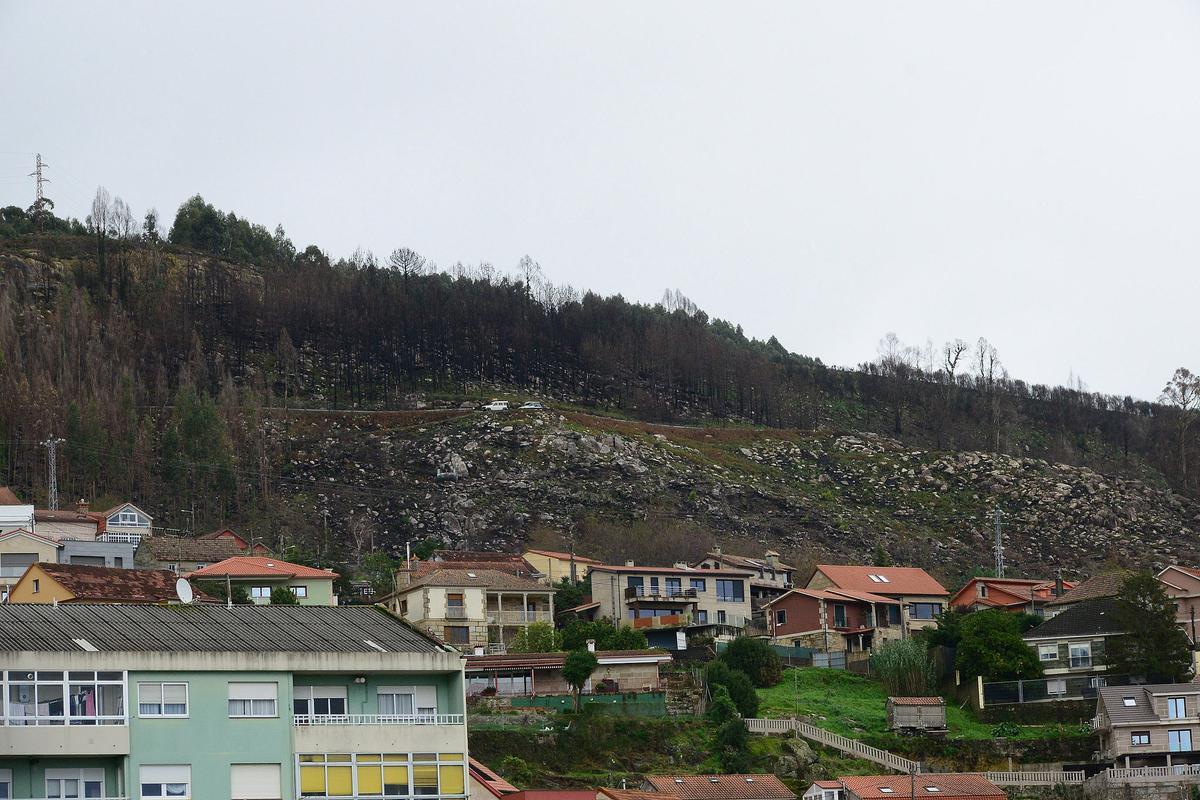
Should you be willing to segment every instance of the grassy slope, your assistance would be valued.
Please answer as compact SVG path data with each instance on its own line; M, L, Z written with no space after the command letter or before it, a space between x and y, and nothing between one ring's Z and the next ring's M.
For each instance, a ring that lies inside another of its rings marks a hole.
M887 691L877 681L845 671L808 668L786 670L783 681L775 687L760 690L760 715L767 717L803 716L810 718L813 724L839 734L855 738L870 736L887 735L886 718ZM992 739L993 726L976 720L973 715L950 701L947 706L947 723L950 739ZM1018 739L1038 739L1060 735L1065 730L1059 725L1023 725Z

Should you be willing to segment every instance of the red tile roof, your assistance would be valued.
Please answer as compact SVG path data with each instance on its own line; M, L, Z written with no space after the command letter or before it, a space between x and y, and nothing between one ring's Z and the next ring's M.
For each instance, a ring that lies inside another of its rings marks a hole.
M953 798L993 798L1003 800L1006 796L1003 790L978 773L920 773L915 776L915 789L912 776L904 775L870 776L847 776L839 779L847 790L863 800L900 800L911 796L949 800Z
M837 588L895 595L925 596L948 595L948 591L935 579L921 568L909 567L888 567L845 565L818 565L817 569L833 582ZM870 575L882 576L886 581L871 580Z
M596 793L610 799L608 800L663 800L662 794L655 792L651 792L623 789L603 788L599 788Z
M192 572L188 577L195 578L216 578L228 575L232 577L326 578L331 580L340 576L335 572L291 563L273 558L245 556L235 556Z
M128 603L152 603L175 602L179 600L176 587L179 576L167 570L124 569L89 565L43 563L37 565L41 570L74 596L70 602ZM193 588L193 597L196 602L220 602L203 592Z
M796 796L778 777L770 774L747 775L743 774L723 775L646 776L645 780L655 791L688 800L795 800Z
M472 778L481 784L492 794L497 798L518 792L517 788L478 760L469 757L469 771Z
M889 697L888 701L895 705L908 706L939 706L944 705L944 699L939 696L935 697Z
M635 573L685 575L701 578L707 576L738 577L748 578L753 574L745 570L727 570L691 568L640 566L596 565L590 567L590 571L625 573L630 572Z

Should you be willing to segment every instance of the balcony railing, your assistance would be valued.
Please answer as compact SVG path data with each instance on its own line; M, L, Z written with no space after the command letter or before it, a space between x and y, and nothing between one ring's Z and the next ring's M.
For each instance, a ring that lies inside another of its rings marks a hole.
M693 600L697 598L697 590L692 588L644 586L632 586L625 589L624 596L626 600L647 599L684 600L689 599Z
M488 625L518 625L536 622L552 622L552 617L549 610L487 610Z
M467 616L465 608L461 606L447 606L446 611L446 619L465 619Z
M402 715L370 715L353 714L349 715L298 715L293 718L294 727L347 725L464 725L465 718L463 714L424 714Z
M632 627L636 629L655 628L670 628L687 626L693 624L693 617L689 614L674 614L649 617L641 617L630 620Z
M109 543L138 544L143 539L143 534L114 532L107 532L97 536L95 541Z
M1069 659L1069 666L1072 668L1090 668L1092 665L1092 659L1090 655L1086 656L1071 656Z

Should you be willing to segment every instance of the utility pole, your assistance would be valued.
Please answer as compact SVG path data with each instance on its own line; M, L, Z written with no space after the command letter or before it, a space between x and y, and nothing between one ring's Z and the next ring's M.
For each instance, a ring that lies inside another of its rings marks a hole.
M43 170L49 166L49 165L42 161L41 153L37 153L35 171L29 174L30 177L34 177L36 182L36 199L33 207L35 216L37 218L39 229L41 226L41 213L43 210L45 202L44 189L44 184L50 182L49 178L44 177Z
M51 436L42 443L47 449L48 471L48 506L50 510L58 510L57 466L57 446L67 440L55 436Z
M994 547L995 557L995 578L1004 578L1004 552L1002 528L1001 511L998 506L994 511L994 519L995 541Z
M190 509L181 509L179 513L184 513L189 515L189 534L194 536L195 528L194 523L195 519L194 500L190 501Z

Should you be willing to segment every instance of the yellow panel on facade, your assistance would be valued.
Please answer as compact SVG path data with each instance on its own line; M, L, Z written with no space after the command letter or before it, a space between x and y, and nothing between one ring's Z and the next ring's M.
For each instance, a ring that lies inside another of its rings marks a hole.
M463 765L443 765L439 768L440 772L440 785L439 794L445 795L456 794L465 794L464 788L465 784Z
M436 765L414 765L413 770L413 783L414 789L423 788L432 788L436 791L438 784L438 769Z
M324 794L325 790L325 770L323 766L301 766L300 771L301 794Z
M352 769L348 766L329 766L327 770L327 795L331 797L349 797L354 795Z
M383 794L383 784L381 767L373 765L359 765L357 772L358 784L358 793L361 795L379 795Z
M438 758L442 761L456 761L460 762L463 761L463 753L441 753Z
M407 795L409 791L408 786L408 768L405 766L385 766L383 769L384 783L389 795Z

